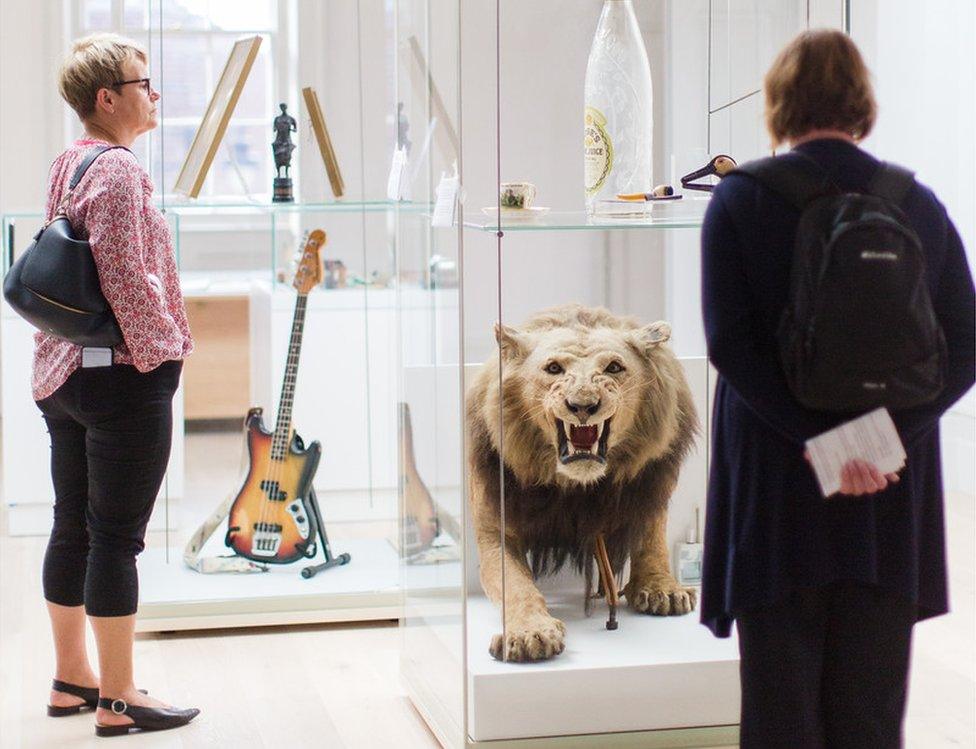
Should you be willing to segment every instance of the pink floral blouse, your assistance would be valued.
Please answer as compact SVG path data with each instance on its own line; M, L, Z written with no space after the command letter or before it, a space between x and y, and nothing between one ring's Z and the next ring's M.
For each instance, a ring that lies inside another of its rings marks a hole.
M151 203L153 184L130 152L118 148L104 153L91 165L72 195L66 213L77 235L89 239L103 292L118 321L125 342L114 348L114 363L134 365L141 373L151 371L167 360L183 360L193 348L168 226L162 214ZM46 399L81 365L81 346L40 332L36 333L32 385L34 400ZM46 219L51 220L77 166L93 147L106 144L100 140L78 140L55 160L50 171Z

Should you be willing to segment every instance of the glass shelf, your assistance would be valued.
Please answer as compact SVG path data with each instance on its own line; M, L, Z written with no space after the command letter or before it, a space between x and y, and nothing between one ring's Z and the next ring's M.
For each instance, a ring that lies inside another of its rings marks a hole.
M681 213L657 211L656 207L644 216L636 217L593 217L582 211L572 212L551 212L533 220L521 221L503 221L500 228L504 232L573 231L602 231L610 229L639 230L701 228L704 210L691 210ZM464 227L481 232L495 233L499 228L497 220L486 217L477 219L464 221Z
M320 213L324 212L337 213L379 212L397 210L410 212L429 211L432 207L426 203L383 200L376 201L340 201L303 203L299 202L287 203L275 203L258 201L210 202L196 202L196 201L156 203L160 208L173 213L213 212L250 210L273 213Z
M342 213L351 213L394 210L409 212L429 212L432 207L429 203L402 201L344 201L309 203L281 203L237 201L233 202L168 202L164 204L157 200L153 200L156 206L168 212L179 213L197 211L209 211L218 212L224 210L230 211L248 209L277 213L329 212ZM2 219L43 219L43 213L38 211L5 213Z

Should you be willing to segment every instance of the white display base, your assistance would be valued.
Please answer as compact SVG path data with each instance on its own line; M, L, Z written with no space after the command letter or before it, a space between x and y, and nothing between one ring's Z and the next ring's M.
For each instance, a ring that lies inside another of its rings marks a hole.
M307 565L321 562L321 558L273 567L267 573L203 575L184 566L181 548L170 548L168 564L164 548L147 549L138 559L141 598L137 620L137 631L143 632L232 627L398 619L401 613L402 597L399 587L399 560L391 544L385 539L347 539L332 542L333 555L349 552L352 558L348 564L327 570L310 579L301 578L300 570ZM438 586L438 565L412 568L414 584L423 584L428 580L432 588Z
M484 596L471 596L468 601L468 727L470 739L476 742L526 738L619 733L683 728L732 726L732 739L739 716L739 663L736 639L717 640L698 622L698 612L678 617L655 617L635 614L623 605L618 611L619 628L613 632L605 629L607 606L598 602L591 618L583 616L580 593L547 597L551 613L567 625L566 651L550 661L532 664L506 664L493 660L487 650L492 635L500 631L500 614Z

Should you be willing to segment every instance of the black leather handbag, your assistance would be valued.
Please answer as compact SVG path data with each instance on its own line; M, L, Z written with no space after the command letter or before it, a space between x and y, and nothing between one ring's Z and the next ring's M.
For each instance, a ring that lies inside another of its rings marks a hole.
M114 347L124 340L116 319L102 292L89 242L76 237L66 213L71 194L95 159L105 152L123 146L101 146L88 153L73 175L68 189L53 217L35 236L33 242L15 262L4 279L3 292L5 299L16 312L40 330L79 345L91 347Z

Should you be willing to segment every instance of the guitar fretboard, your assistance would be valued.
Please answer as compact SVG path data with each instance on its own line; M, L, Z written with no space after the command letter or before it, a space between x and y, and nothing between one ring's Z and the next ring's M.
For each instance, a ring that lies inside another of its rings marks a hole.
M287 360L279 404L276 426L271 449L271 460L283 461L288 453L289 444L291 440L291 422L297 372L302 340L307 300L307 295L299 294L296 302Z

